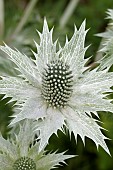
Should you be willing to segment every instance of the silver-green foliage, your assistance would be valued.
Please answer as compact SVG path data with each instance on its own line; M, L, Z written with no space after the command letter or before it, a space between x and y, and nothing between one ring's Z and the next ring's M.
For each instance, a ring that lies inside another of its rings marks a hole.
M111 9L110 8L107 12L107 19L111 20L110 21L105 32L97 34L97 36L101 37L103 38L102 45L102 49L101 47L100 52L102 52L103 56L103 58L98 62L100 62L99 69L103 70L104 69L108 67L109 68L112 66L113 62L113 10Z
M64 155L64 153L49 153L47 154L44 150L40 151L39 150L39 142L35 141L35 143L34 144L35 134L33 128L33 122L29 120L25 120L23 124L24 125L19 124L19 133L15 133L12 138L7 139L7 140L0 136L0 169L3 170L15 170L15 165L19 170L21 169L26 170L26 169L23 165L27 167L28 170L31 168L27 166L32 162L35 164L35 170L51 170L49 169L54 168L58 165L60 165L59 161L65 163L65 161L63 160L73 157L72 155ZM17 162L22 159L32 160L27 162L25 162L21 165Z

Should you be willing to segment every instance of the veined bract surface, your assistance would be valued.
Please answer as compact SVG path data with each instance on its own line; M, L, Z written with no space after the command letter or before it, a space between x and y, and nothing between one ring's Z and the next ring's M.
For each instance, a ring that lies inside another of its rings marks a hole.
M98 148L99 145L103 147L105 151L109 153L109 151L104 140L106 138L101 131L101 127L97 124L95 119L92 118L91 113L97 114L98 111L108 111L113 112L113 104L112 106L111 101L106 98L106 92L113 92L110 88L113 84L113 73L109 73L107 69L102 70L98 70L98 67L91 71L86 71L85 63L89 60L84 58L87 48L84 47L85 38L87 31L85 28L85 20L82 24L78 31L76 27L74 33L70 41L67 39L64 47L59 47L59 50L57 52L56 47L57 41L53 43L52 39L52 35L53 29L49 31L48 26L45 19L42 33L39 32L40 40L40 44L34 43L36 44L37 52L33 52L35 60L30 59L25 55L16 50L12 49L6 45L0 47L0 49L9 55L11 60L16 64L20 73L19 77L2 77L2 80L0 82L0 93L13 98L11 99L17 101L17 107L19 110L14 117L11 124L18 122L26 118L29 119L33 119L37 120L37 125L36 130L40 130L40 150L45 145L52 134L57 132L58 129L61 129L64 124L69 130L71 134L72 130L76 138L78 133L84 142L86 136L92 139Z

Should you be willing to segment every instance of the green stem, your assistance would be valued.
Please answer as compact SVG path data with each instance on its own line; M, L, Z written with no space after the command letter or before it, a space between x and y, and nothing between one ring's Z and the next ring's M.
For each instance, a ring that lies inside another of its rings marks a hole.
M26 23L30 15L36 4L38 0L31 0L27 6L22 17L15 30L13 34L12 38L15 38L22 29Z
M4 30L4 0L0 0L0 40L4 39L3 38Z
M79 1L80 0L71 0L64 12L60 19L59 25L60 23L60 28L64 28L67 23L69 19L73 13Z

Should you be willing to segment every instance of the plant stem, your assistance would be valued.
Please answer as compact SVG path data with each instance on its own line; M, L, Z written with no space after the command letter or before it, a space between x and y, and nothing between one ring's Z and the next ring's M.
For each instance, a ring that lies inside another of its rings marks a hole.
M22 17L15 30L13 34L12 38L15 38L22 29L26 23L30 15L38 0L31 0L27 6Z
M0 40L4 39L3 38L4 30L4 0L0 0Z
M73 14L74 10L76 7L79 1L80 0L71 0L68 5L60 19L59 24L60 24L60 28L64 28L72 14Z

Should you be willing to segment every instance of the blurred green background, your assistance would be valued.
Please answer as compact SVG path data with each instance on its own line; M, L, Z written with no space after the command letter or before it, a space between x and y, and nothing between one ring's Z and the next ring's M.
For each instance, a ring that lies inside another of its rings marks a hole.
M74 28L74 23L79 27L84 19L86 18L87 23L86 28L91 28L87 35L86 42L86 46L90 44L91 45L86 54L86 57L92 56L92 60L90 62L91 64L95 60L101 39L94 36L94 34L105 31L106 26L108 21L104 19L106 16L105 11L109 8L113 8L113 0L30 0L0 0L0 44L2 45L4 40L9 46L18 48L22 52L23 52L30 57L32 57L31 48L35 51L34 39L39 43L39 38L36 32L36 28L40 31L42 30L43 20L45 16L46 16L50 29L55 25L54 32L54 40L58 38L62 46L65 42L65 35L68 35L69 39L72 36ZM68 166L58 167L57 170L113 170L113 158L108 155L100 146L98 152L95 145L90 139L86 138L86 143L85 148L79 136L78 135L77 145L72 133L71 140L70 141L69 134L66 135L59 131L58 132L58 138L54 134L50 139L48 144L47 149L51 151L58 150L58 152L67 150L67 154L73 154L78 156L67 161ZM3 135L6 136L9 130L7 126L10 121L10 117L13 112L12 107L13 103L6 104L10 99L3 99L3 96L0 96L1 101L0 102L0 129ZM112 139L112 140L107 140L106 142L110 150L112 156L113 156L113 115L112 113L99 112L102 122L105 123L101 125L109 131L102 131L108 138ZM0 75L10 75L15 76L16 74L9 60L7 60L7 56L0 51Z

